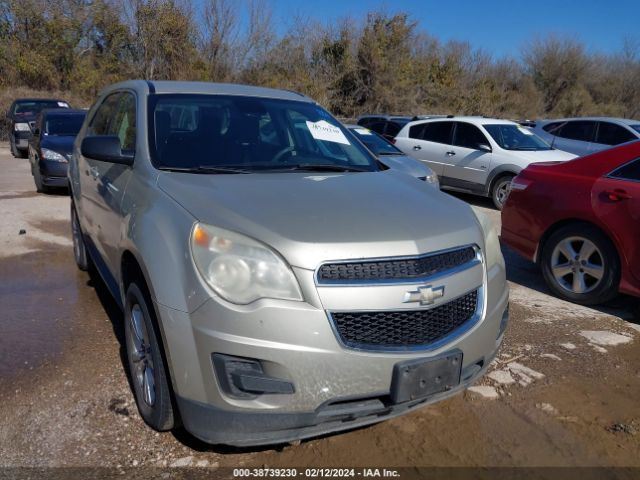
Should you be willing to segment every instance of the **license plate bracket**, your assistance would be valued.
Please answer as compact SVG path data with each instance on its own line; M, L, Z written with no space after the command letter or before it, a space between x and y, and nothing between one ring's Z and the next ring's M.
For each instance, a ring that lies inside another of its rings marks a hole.
M450 390L460 383L463 353L457 349L434 358L424 359L416 359L398 363L394 366L391 387L391 399L395 404L423 398Z

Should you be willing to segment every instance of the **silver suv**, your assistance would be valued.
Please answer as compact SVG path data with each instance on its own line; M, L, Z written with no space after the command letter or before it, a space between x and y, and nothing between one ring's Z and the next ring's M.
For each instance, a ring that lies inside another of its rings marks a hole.
M81 270L94 266L124 312L127 358L140 416L155 430L169 430L180 420L189 432L208 443L255 445L285 442L378 422L452 395L470 385L486 370L501 342L508 316L508 293L497 235L486 220L475 215L469 206L404 173L383 168L355 136L311 99L293 92L243 86L200 83L130 81L106 88L92 107L76 141L69 171L72 200L71 212L75 258Z

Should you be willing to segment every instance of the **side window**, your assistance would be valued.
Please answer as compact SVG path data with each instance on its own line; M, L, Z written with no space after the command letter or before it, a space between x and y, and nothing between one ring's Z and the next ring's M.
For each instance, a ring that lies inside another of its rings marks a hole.
M115 135L119 137L122 150L135 151L136 141L136 101L135 96L129 93L122 93L115 115L110 123L108 131L108 135Z
M414 139L418 139L422 140L423 138L423 134L422 136L425 126L425 124L416 124L418 125L414 125L409 128L409 137Z
M640 181L640 158L619 168L610 174L611 177L619 178L625 180Z
M552 122L542 127L543 130L553 135L558 135L561 128L560 128L563 124L563 122Z
M423 133L423 139L427 141L446 144L451 144L451 138L453 122L433 122L425 124L425 129Z
M590 121L569 121L563 126L557 134L557 136L573 140L589 142L593 141L595 132L595 128L596 122Z
M87 135L108 135L110 122L116 111L121 94L122 93L115 93L108 96L98 108L93 117L87 129Z
M480 130L480 129L473 125L465 122L457 122L455 132L454 145L471 149L478 149L479 144L491 145L484 135Z
M608 145L617 145L637 138L630 132L621 126L608 122L600 122L599 125L596 143Z
M385 134L388 136L394 137L398 134L401 129L401 126L395 122L390 121L387 124L386 130Z

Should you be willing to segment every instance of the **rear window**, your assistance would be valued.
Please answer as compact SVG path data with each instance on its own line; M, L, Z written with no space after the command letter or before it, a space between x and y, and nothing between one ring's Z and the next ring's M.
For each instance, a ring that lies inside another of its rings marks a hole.
M158 167L177 168L220 167L238 167L251 170L280 170L302 164L350 166L368 170L377 170L375 158L353 136L350 132L321 107L312 103L267 98L217 95L153 95L150 100L152 112L150 128L154 162Z
M616 145L636 139L638 138L625 128L610 122L600 122L599 124L596 143L607 145Z
M423 140L439 143L449 144L452 143L452 138L451 140L452 132L453 122L433 122L429 123L426 123L424 131L422 133Z

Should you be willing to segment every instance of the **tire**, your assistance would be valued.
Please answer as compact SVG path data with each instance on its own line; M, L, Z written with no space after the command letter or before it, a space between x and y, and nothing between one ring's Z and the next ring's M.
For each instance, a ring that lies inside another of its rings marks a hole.
M131 382L139 412L144 421L153 429L159 431L171 430L175 424L171 392L162 354L162 348L155 325L155 315L152 309L152 304L144 284L139 284L134 281L128 286L125 305L125 331L127 358Z
M34 185L35 183L36 191L39 193L47 193L51 190L43 183L42 178L42 176L40 170L36 167L33 171Z
M497 178L493 182L491 189L491 198L495 206L498 210L502 210L508 196L511 182L515 175L510 174L506 175L502 175Z
M618 296L618 288L620 277L619 257L614 246L607 236L594 226L586 224L572 224L560 228L549 237L543 246L541 256L541 266L544 278L551 291L558 297L583 305L592 305L604 303Z
M19 156L20 156L15 144L15 139L14 141L13 135L11 135L10 140L10 147L11 153L14 158L19 158Z
M76 264L81 271L88 271L91 265L91 261L87 251L84 239L77 214L74 203L71 201L71 224L73 245L74 257Z

